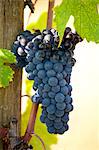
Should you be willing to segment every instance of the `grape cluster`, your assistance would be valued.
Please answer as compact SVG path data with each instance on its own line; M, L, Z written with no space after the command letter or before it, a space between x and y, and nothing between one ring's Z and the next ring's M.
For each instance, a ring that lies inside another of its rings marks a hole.
M18 35L17 35L16 39L13 44L12 47L11 51L15 54L17 61L17 62L16 66L21 68L25 67L28 63L26 58L27 54L27 49L26 48L28 44L28 48L31 49L32 48L32 44L31 46L30 43L34 37L38 35L39 33L39 31L34 33L33 35L30 31L27 30L23 32Z
M34 80L33 88L36 92L36 94L32 96L31 100L35 103L41 103L42 105L42 113L40 117L41 122L46 124L49 133L59 134L63 134L64 132L68 130L69 112L73 110L72 99L71 94L72 88L70 84L70 81L72 69L76 61L73 57L76 44L82 40L78 34L76 33L72 33L71 28L67 27L64 34L63 39L59 47L58 48L59 42L59 37L58 33L55 29L45 30L41 31L43 32L37 32L33 34L32 35L32 39L28 41L24 47L25 59L24 59L27 64L25 68L29 80ZM15 51L19 54L20 54L18 49L21 47L17 47L19 48ZM30 32L27 37L28 40L28 38L31 34ZM21 45L22 45L20 41L19 41ZM19 56L22 57L22 55Z

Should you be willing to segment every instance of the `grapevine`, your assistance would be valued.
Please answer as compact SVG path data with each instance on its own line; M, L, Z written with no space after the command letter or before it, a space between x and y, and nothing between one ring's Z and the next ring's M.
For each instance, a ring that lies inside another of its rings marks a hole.
M70 84L72 69L76 61L74 57L73 59L74 54L74 50L77 43L82 41L81 37L76 33L72 33L71 28L67 27L64 33L64 35L62 41L60 45L59 44L60 39L58 33L55 29L46 29L41 32L41 31L37 30L36 32L32 33L29 31L25 31L21 33L17 36L16 40L13 45L12 50L12 52L16 55L17 61L17 66L22 68L24 66L27 73L27 78L30 80L34 80L33 88L36 92L36 94L31 97L32 102L37 104L41 103L42 105L42 113L40 117L41 122L46 124L48 132L50 133L57 134L62 134L66 131L68 130L69 112L73 110L72 99L71 94L72 90L72 86Z

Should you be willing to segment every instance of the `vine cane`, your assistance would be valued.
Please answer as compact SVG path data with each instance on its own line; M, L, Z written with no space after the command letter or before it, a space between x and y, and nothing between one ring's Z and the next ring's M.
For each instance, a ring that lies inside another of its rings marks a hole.
M42 144L44 150L46 150L45 145L42 139L35 133L34 132L35 123L38 109L39 105L40 104L33 103L31 111L29 120L27 128L25 134L23 138L23 142L25 143L29 143L30 139L31 141L32 135L33 135L39 139ZM32 98L28 95L23 95L22 97L27 96L25 97Z
M34 133L34 128L37 114L39 104L33 103L31 110L30 116L27 128L25 134L23 138L23 141L27 143L28 142L29 142L31 138L33 133Z
M52 26L53 14L53 10L55 2L55 0L49 0L48 12L47 23L47 27L49 30Z

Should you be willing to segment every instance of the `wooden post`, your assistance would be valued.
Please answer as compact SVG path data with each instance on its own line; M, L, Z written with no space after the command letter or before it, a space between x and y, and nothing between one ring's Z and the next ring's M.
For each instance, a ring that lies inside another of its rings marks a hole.
M11 46L13 42L14 41L16 36L23 28L23 16L24 4L24 0L0 0L0 48L4 48L11 49ZM12 117L16 117L18 121L17 134L18 135L20 135L20 131L21 109L20 98L21 100L21 90L22 76L22 72L20 69L16 69L14 68L15 73L14 76L13 83L12 81L8 87L4 89L5 88L0 88L0 127L7 126L8 126L10 118ZM0 140L0 150L2 150L2 143Z

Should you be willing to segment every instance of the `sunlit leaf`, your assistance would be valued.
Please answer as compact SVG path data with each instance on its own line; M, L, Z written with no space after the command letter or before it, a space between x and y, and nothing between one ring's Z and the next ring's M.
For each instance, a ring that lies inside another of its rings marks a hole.
M15 57L9 50L5 49L0 49L0 87L4 87L8 86L10 81L12 81L13 76L14 72L10 66L8 66L8 65L16 62L16 58Z
M98 43L99 41L99 15L97 9L97 5L99 2L98 0L63 0L60 6L57 6L55 9L55 16L56 14L55 20L57 27L58 30L61 36L62 37L64 30L69 18L71 15L74 16L74 25L76 30L80 35L82 38L86 38L89 41L94 41Z

